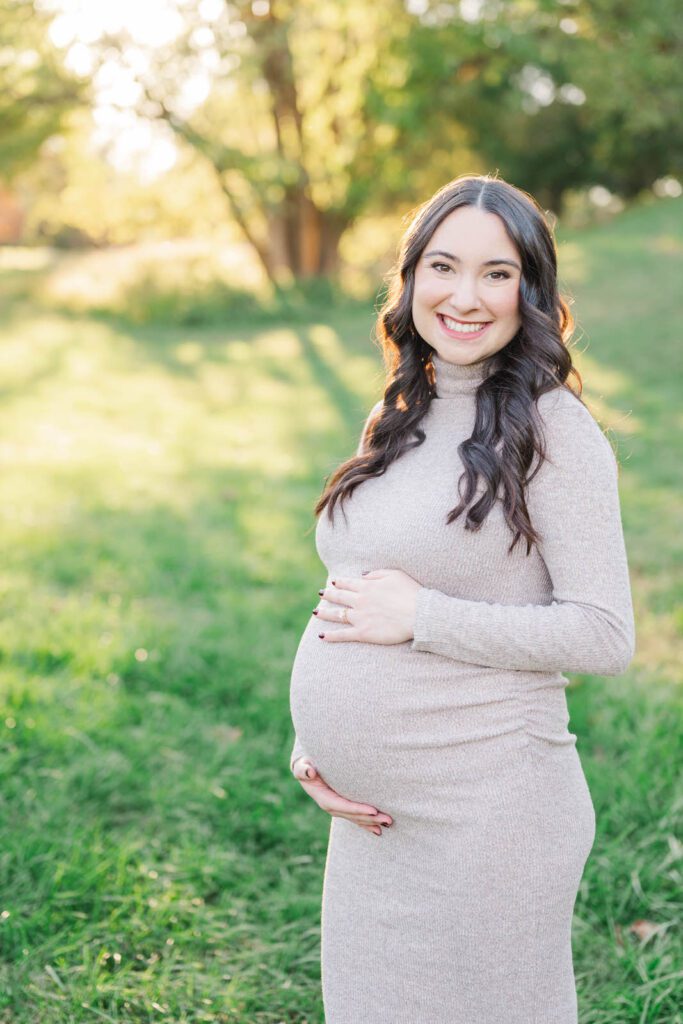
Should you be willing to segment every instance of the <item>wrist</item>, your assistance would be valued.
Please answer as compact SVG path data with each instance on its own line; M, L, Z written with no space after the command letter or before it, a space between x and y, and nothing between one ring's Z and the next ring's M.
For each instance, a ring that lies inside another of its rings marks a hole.
M410 641L414 640L416 631L419 629L419 624L421 617L423 604L427 590L425 586L419 586L414 590L410 629Z

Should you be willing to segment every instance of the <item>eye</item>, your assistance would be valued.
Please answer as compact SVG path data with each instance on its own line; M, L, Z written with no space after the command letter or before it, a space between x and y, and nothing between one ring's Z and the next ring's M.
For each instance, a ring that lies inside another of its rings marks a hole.
M449 270L451 269L449 265L444 263L437 262L433 262L431 265L432 268L437 270L442 269Z
M504 271L494 271L488 276L495 277L496 280L504 280L509 279L511 275Z

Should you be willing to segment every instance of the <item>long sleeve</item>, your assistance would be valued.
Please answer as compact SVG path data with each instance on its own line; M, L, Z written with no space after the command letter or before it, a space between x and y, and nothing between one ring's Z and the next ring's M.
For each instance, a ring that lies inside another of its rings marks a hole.
M547 605L509 605L460 599L424 587L418 593L412 649L440 654L464 662L496 668L618 675L626 670L635 650L635 629L626 552L621 521L615 456L605 436L588 410L566 389L556 389L539 400L548 457L528 487L527 502L532 524L542 537L538 548L552 582L552 602Z

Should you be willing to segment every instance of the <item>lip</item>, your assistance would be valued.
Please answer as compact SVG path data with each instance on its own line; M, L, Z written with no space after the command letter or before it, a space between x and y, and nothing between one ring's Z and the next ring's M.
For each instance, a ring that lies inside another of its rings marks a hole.
M447 337L459 340L472 341L477 340L482 337L486 331L491 325L492 321L485 322L481 330L476 332L457 332L452 330L446 326L444 319L445 314L437 313L437 318L439 322L441 329ZM455 322L470 325L479 321L464 321L454 317L447 317Z
M455 317L448 314L444 314L440 312L438 315L446 317L458 323L466 324L485 323L489 323L489 321L466 321L460 318Z

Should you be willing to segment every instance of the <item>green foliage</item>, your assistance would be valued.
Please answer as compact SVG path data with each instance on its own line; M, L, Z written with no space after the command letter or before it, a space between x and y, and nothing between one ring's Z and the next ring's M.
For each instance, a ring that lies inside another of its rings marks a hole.
M43 305L70 314L87 313L112 322L131 325L163 324L179 326L294 323L308 321L315 307L328 313L367 306L367 299L359 300L342 288L341 283L328 277L313 277L276 288L271 287L258 276L258 268L250 264L246 247L190 240L157 243L65 255L52 252L48 271L33 283L32 297Z
M232 288L218 279L206 280L186 279L182 286L170 289L151 271L120 295L114 308L94 307L93 312L134 324L172 324L179 326L254 324L308 322L312 309L324 309L327 315L332 311L353 307L355 301L347 295L329 278L322 276L302 279L273 291L269 297L262 298L252 290Z
M398 42L398 56L408 71L391 106L399 118L401 151L415 138L438 154L449 127L456 122L479 159L560 213L565 191L599 183L629 198L662 176L683 171L683 129L678 110L683 86L682 31L679 5L673 0L652 7L646 0L577 0L566 3L513 0L502 5L489 0L476 4L477 14L469 21L434 0L426 6L410 36Z
M6 321L2 329L3 400L0 417L3 445L0 600L0 850L0 1018L15 1024L172 1021L177 1024L320 1024L319 913L328 820L304 795L286 766L292 739L287 689L293 655L322 576L312 537L312 508L326 474L353 450L364 416L382 388L379 360L370 342L372 308L328 317L323 307L305 323L255 328L125 327L28 303L19 271L0 281ZM589 403L618 438L621 491L637 613L638 652L629 673L617 680L577 679L568 690L571 719L597 811L598 833L576 906L573 948L583 1024L681 1024L681 812L680 793L681 651L680 431L676 430L679 345L675 300L683 253L683 201L667 201L637 208L607 226L560 236L562 277L574 293L587 348L579 357ZM649 938L631 931L637 920L656 926Z
M276 0L266 9L241 0L214 17L208 37L200 5L191 2L183 7L184 31L174 43L149 51L150 71L145 73L139 110L142 116L159 118L213 169L226 201L226 211L238 223L275 287L302 278L336 273L340 236L361 214L433 182L447 170L444 162L424 176L424 152L407 161L397 150L397 135L380 98L405 80L404 58L391 55L391 41L408 38L414 20L401 0L372 5L363 0L351 0L343 4L321 4L313 0ZM476 157L464 146L456 125L446 136L451 144L447 177L455 155L474 162ZM199 80L206 83L208 94L202 102L188 103L186 84ZM124 35L116 41L121 63L125 66L131 41ZM101 43L111 61L111 40ZM415 170L415 183L410 183L405 172Z
M225 223L242 234L274 289L304 278L338 274L341 239L361 219L416 204L457 173L498 171L560 214L569 195L598 184L630 198L659 178L683 172L681 23L676 0L664 0L654 8L648 0L517 0L469 0L460 4L350 1L280 0L258 5L246 0L212 7L191 0L181 5L178 37L153 47L124 32L88 44L110 70L115 63L139 89L136 113L173 131L183 150L182 166L152 185L139 187L84 149L82 117L67 126L80 143L55 143L26 187L32 237L103 243L130 241L135 234L187 234L196 209L196 227ZM0 0L7 14L0 30L0 125L6 172L29 162L43 139L55 132L79 89L66 78L45 36L47 21L27 0Z
M115 168L92 144L94 122L91 110L79 109L67 118L64 131L42 147L39 159L16 179L16 186L26 210L26 225L23 241L27 244L51 244L63 248L117 246L156 239L200 237L235 239L235 226L225 225L224 200L207 168L185 152L171 170L152 181L143 181L134 173Z
M84 99L82 86L64 71L57 54L51 46L46 34L49 18L30 0L0 0L0 178L10 178L33 161L42 143L61 128L66 113Z
M419 201L459 172L497 170L559 213L567 191L601 184L630 198L661 176L680 173L683 160L683 131L677 109L682 82L681 31L676 0L665 0L654 13L648 0L516 0L503 4L488 0L457 5L428 0L412 7L399 0L376 4L355 0L341 4L280 0L261 6L242 0L214 12L209 29L200 3L183 4L184 28L177 39L146 54L151 66L141 79L140 115L163 120L213 171L231 217L238 224L274 286L299 278L337 272L339 238L360 216ZM101 42L109 62L116 42L122 66L129 66L130 38ZM199 100L188 99L188 87L202 83Z

